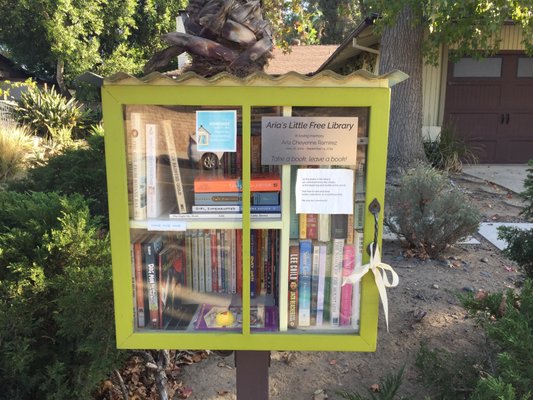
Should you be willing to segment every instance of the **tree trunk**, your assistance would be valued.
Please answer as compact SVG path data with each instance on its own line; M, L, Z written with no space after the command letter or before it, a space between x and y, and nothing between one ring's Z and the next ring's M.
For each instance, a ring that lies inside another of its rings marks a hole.
M392 70L397 69L409 74L410 78L392 88L388 152L388 171L393 173L399 170L409 168L426 159L423 147L422 130L422 67L423 63L422 46L424 30L417 14L409 7L405 7L398 16L394 25L385 28L381 39L380 73L386 73Z
M56 80L58 87L59 94L60 93L64 96L69 99L72 97L65 84L64 79L64 62L60 57L57 61L56 68Z

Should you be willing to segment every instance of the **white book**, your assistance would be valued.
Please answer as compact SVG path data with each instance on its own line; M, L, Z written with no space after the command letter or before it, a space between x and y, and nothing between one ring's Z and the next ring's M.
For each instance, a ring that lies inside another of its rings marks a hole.
M199 273L198 250L198 234L196 230L191 233L191 249L192 271L192 285L193 291L199 291Z
M155 124L145 124L146 140L146 157L147 211L147 218L156 218L165 212L169 212L174 208L175 204L173 189L173 179L169 163L165 163L158 159L158 151L159 137L158 126Z
M335 327L340 325L340 309L342 277L343 255L344 244L345 240L343 239L334 239L333 243L332 266L330 310L331 316L331 325Z
M142 122L142 115L139 113L131 113L130 117L131 121L130 131L128 133L130 144L131 170L132 188L133 220L146 220L147 215L146 190L146 154L145 131Z
M231 293L234 293L233 294L237 292L237 278L236 251L237 247L236 240L236 231L234 230L230 230L231 240L230 244L231 266Z
M180 214L186 213L187 211L186 203L184 194L182 181L176 149L175 145L174 136L172 128L171 121L167 120L163 120L163 130L167 147L171 168L173 178L174 188L177 200L178 210Z

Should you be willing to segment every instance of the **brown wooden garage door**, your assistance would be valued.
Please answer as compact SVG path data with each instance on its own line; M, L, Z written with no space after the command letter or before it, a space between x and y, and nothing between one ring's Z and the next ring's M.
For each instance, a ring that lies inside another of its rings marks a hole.
M514 53L510 54L502 54L479 61L471 58L464 58L455 63L449 63L445 106L445 125L450 125L476 149L481 163L523 163L533 158L533 59L522 54Z

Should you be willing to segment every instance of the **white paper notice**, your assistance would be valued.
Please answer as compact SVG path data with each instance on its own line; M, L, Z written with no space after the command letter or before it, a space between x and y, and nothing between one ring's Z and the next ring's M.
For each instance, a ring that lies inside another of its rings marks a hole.
M337 214L353 214L353 209L354 203L353 199L354 171L350 169L328 169L311 168L307 169L298 169L297 174L295 191L296 203L296 213Z

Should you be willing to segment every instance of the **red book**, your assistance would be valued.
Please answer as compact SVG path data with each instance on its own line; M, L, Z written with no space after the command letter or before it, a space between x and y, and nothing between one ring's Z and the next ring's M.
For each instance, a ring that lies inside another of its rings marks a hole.
M352 306L352 298L353 284L346 284L341 287L340 323L340 326L346 326L351 324ZM342 275L345 279L352 274L354 270L355 264L355 250L353 245L345 245L343 251L343 256Z
M288 304L288 327L293 329L298 327L298 288L299 266L299 245L297 241L290 244L289 251L289 273Z
M201 175L194 179L194 191L197 193L220 192L237 192L242 191L242 181L240 177L230 176ZM253 176L250 182L250 190L253 192L280 191L281 187L281 181L279 175L268 174L264 175Z
M145 318L144 295L143 275L142 254L142 243L139 241L134 243L134 254L135 276L136 289L137 327L142 328L146 326Z
M314 240L318 239L318 214L307 214L306 221L306 239L314 239Z

